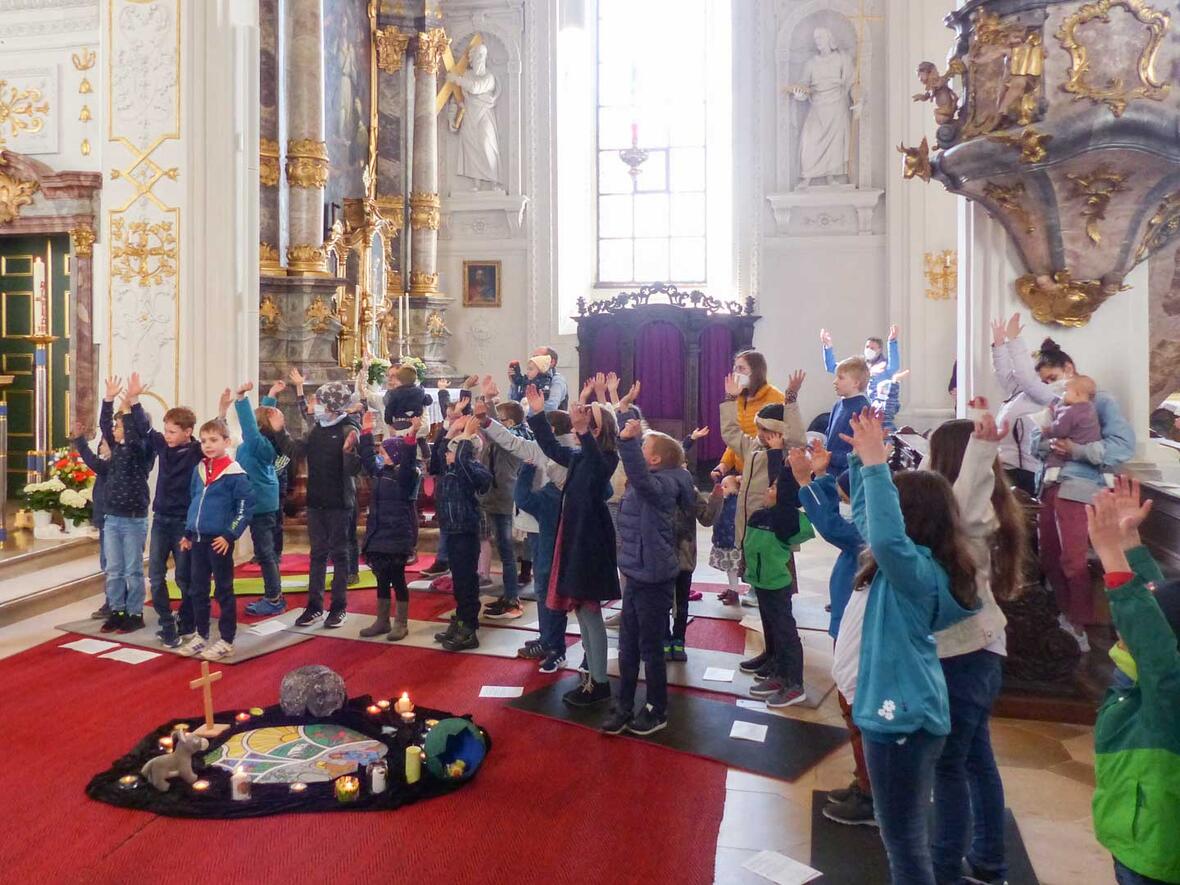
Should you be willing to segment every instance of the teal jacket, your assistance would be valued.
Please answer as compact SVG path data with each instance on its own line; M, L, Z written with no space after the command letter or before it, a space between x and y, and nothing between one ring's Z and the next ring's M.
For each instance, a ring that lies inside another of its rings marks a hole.
M951 733L948 695L933 633L974 614L959 604L950 593L948 575L926 547L915 544L906 534L897 491L887 465L863 466L855 454L849 459L854 520L879 566L869 591L863 626L857 686L853 706L853 720L866 734L882 739L895 734L909 734L922 729L938 736Z
M277 512L279 508L279 481L274 467L277 454L273 445L260 432L253 409L248 398L235 400L235 408L244 438L236 451L236 460L245 469L252 488L254 503L253 513L257 515Z
M1138 680L1129 689L1111 688L1098 714L1095 727L1095 790L1092 807L1096 839L1125 866L1145 877L1180 884L1180 661L1176 635L1151 595L1151 583L1163 583L1164 577L1145 547L1127 551L1134 577L1122 585L1108 590L1112 616L1119 634L1137 664Z

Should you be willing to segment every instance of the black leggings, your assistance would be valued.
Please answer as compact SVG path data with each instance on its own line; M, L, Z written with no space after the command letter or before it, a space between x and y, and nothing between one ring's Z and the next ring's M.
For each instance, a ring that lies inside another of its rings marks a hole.
M408 559L407 555L374 553L366 555L365 559L373 572L377 582L377 598L385 600L390 599L390 590L392 586L396 599L401 602L408 602L409 598L405 574L405 570Z
M671 629L666 631L665 640L669 641L676 640L683 643L685 638L688 620L689 596L691 590L693 571L679 571L675 583L675 593Z

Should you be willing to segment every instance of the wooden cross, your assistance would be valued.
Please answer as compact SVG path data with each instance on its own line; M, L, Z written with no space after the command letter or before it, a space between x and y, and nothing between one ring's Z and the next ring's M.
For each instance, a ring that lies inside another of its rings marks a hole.
M202 689L203 697L205 724L193 732L197 735L207 737L216 737L229 728L229 724L218 724L214 723L211 686L213 682L220 680L223 675L222 671L210 672L208 662L201 661L201 678L190 681L189 685L191 690Z
M453 72L460 75L467 71L469 64L469 58L471 50L482 44L482 34L476 33L471 39L467 48L456 62L448 43L442 57L444 67L447 73ZM444 108L448 100L453 97L458 105L462 107L464 98L461 87L457 83L445 82L436 97L436 115Z

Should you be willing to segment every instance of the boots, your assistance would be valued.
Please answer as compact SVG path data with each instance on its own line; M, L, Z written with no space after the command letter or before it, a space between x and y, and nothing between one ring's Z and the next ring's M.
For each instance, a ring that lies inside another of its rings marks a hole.
M373 624L359 631L359 635L363 637L374 637L390 631L390 622L389 618L391 605L390 599L384 599L378 598L377 603L377 617Z
M397 641L403 639L408 633L408 618L409 602L398 600L396 606L396 614L394 623L387 637L388 641Z
M445 631L434 634L434 641L441 643L451 640L459 629L460 625L456 614L451 616L448 626Z

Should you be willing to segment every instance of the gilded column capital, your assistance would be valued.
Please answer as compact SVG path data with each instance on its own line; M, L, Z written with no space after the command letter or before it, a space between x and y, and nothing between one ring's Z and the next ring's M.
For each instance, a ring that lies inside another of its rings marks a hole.
M324 249L317 246L304 244L290 246L287 250L288 272L292 275L322 275L326 273L326 253Z
M283 272L278 249L275 245L260 241L259 256L260 271L265 274L269 275L273 275L277 272L282 275Z
M75 258L93 258L93 245L95 241L95 233L91 227L81 226L70 230L71 248Z
M383 72L392 74L402 70L408 45L412 35L410 32L402 32L397 27L391 26L375 32L378 68Z
M375 199L376 205L389 229L396 233L401 231L404 226L404 197L399 194L386 196L378 195Z
M415 64L417 70L426 73L432 74L436 72L444 53L450 47L450 38L446 36L444 29L439 27L418 34Z
M324 188L327 182L329 169L329 161L325 142L313 139L289 139L287 147L287 158L286 171L288 184L293 187L306 188Z
M278 185L280 173L279 160L279 145L277 141L272 139L262 138L260 142L260 157L259 164L260 182L261 186L273 187Z
M411 228L415 230L428 229L438 231L441 221L441 203L439 195L435 193L412 192L410 196L410 220Z
M410 276L410 294L414 296L420 296L437 295L439 292L439 273L428 273L420 271L411 271Z

